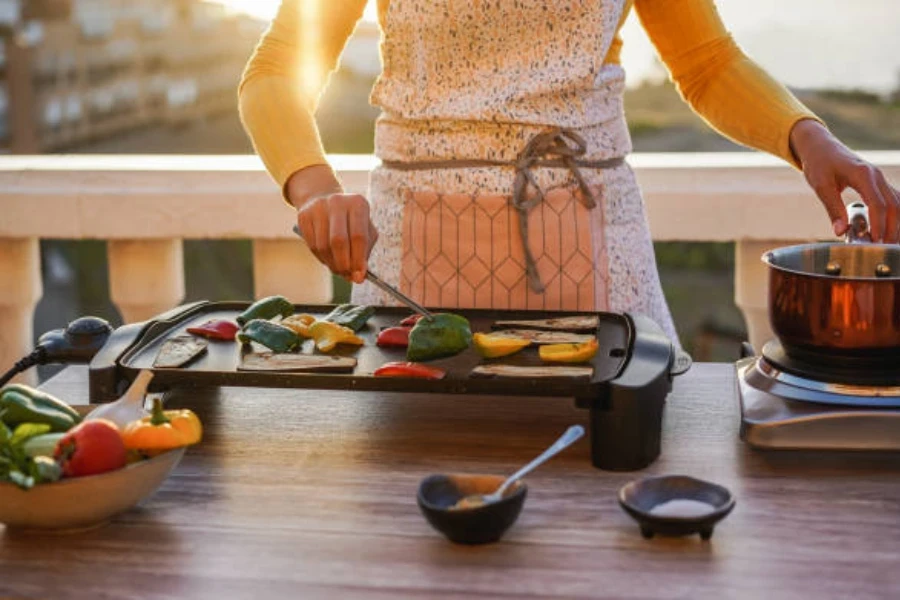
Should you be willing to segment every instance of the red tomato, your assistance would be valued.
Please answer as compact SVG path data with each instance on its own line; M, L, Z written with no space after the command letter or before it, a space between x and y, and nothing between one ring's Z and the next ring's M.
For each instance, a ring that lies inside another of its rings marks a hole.
M127 453L118 428L113 422L103 419L98 419L83 422L72 429L57 443L54 454L62 469L63 477L75 477L98 474L124 467L126 463Z

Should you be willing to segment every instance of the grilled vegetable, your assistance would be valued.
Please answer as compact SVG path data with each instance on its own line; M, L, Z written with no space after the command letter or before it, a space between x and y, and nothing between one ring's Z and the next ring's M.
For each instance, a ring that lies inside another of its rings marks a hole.
M422 318L422 314L415 314L407 317L402 320L399 325L405 327L412 327Z
M153 409L151 415L128 424L122 433L122 439L126 448L131 450L152 451L164 451L198 443L202 436L202 425L197 415L188 409L163 411L161 400L157 396L153 401Z
M358 361L351 357L299 354L253 353L244 355L238 367L239 371L274 372L352 372Z
M281 325L262 319L254 319L247 323L237 335L237 340L242 343L256 342L278 353L290 352L300 346L302 340L294 331Z
M316 321L309 326L310 336L314 339L317 349L323 352L329 352L335 348L338 344L348 344L358 346L364 345L364 340L354 334L352 329L327 321Z
M153 367L158 368L175 368L183 366L189 363L206 352L208 343L204 340L198 339L189 335L184 336L177 336L165 341L159 351L153 363Z
M103 419L97 419L83 422L68 432L58 443L54 456L61 467L63 475L67 477L87 476L111 471L124 467L127 459L126 452L119 429L114 423Z
M387 347L406 348L409 343L409 334L412 327L392 327L382 330L378 335L376 341L376 345L380 347Z
M599 317L596 315L583 315L581 316L573 316L535 320L520 320L500 321L494 322L494 327L499 328L525 328L546 330L569 331L595 331L599 325Z
M493 334L475 333L473 337L474 346L481 356L488 358L494 358L501 357L513 354L530 345L531 341L527 339L521 339L504 336L498 336Z
M375 308L370 306L359 306L351 304L343 304L338 306L321 320L325 321L332 322L350 329L354 332L359 331L375 313Z
M466 349L470 344L472 337L471 329L467 320L461 316L449 313L439 313L434 315L433 319L420 319L410 332L407 350L407 357L409 361L421 361L454 355Z
M541 378L581 378L590 377L593 372L593 368L589 366L521 366L497 364L476 366L472 371L472 376L522 378L530 379Z
M280 324L292 330L303 338L307 338L311 337L309 330L309 326L316 321L316 317L312 315L303 313L305 314L293 315L282 320Z
M546 331L526 329L511 329L495 331L491 335L499 337L505 337L517 339L527 339L536 344L549 344L578 343L587 342L596 338L592 335L579 334L561 331Z
M434 380L438 380L444 377L447 372L439 368L412 362L391 362L383 365L374 371L373 375L377 377L399 377L420 378Z
M238 324L243 326L255 319L269 320L277 316L287 317L293 314L294 310L293 304L283 296L277 295L261 299L253 303L242 313L236 319Z
M0 391L0 419L10 427L14 428L23 423L44 423L49 425L53 431L60 432L66 431L81 421L80 415L72 408L60 400L43 392L22 384L9 384Z
M598 343L595 338L587 342L574 344L559 344L540 346L539 353L541 359L547 362L574 363L580 363L587 362L595 356L598 350Z
M208 321L198 326L186 328L188 333L210 339L229 341L233 341L237 332L239 331L239 327L233 322L226 320L219 319Z

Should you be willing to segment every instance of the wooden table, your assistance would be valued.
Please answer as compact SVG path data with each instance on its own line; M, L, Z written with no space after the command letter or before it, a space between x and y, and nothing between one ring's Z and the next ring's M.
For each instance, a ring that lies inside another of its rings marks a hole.
M499 544L477 547L455 546L431 530L413 500L419 479L430 473L454 471L508 473L534 456L573 422L586 422L587 413L560 399L404 395L235 388L172 392L166 404L197 410L207 427L204 443L191 449L174 474L151 500L105 527L73 536L0 535L0 598L267 598L358 597L725 598L900 598L900 455L763 454L751 450L738 440L739 415L731 365L698 364L678 382L666 408L662 458L643 473L607 473L590 467L587 442L581 442L528 477L529 495L519 521ZM737 509L718 526L711 543L692 538L646 540L615 502L618 488L635 477L655 473L685 473L725 484L737 495ZM69 368L45 387L71 402L85 402L87 389L84 369Z

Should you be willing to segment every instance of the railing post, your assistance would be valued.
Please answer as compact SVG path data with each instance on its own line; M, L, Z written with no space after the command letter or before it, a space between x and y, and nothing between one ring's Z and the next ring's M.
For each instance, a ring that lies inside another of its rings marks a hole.
M24 239L0 239L0 281L6 282L0 288L0 373L5 372L18 360L33 350L33 312L42 294L41 270L39 241L36 237ZM38 375L32 370L18 376L15 380L23 383L36 384Z
M125 240L108 242L108 255L110 296L126 323L146 320L177 305L183 300L185 293L184 272L182 243L180 239L164 239L160 240Z
M768 268L760 259L767 250L803 242L797 241L770 240L764 241L737 240L735 244L735 303L743 314L748 332L749 342L757 352L761 351L763 344L774 337L768 320Z
M253 261L254 293L257 298L280 294L299 304L321 304L331 302L333 295L332 275L315 257L301 240L297 239L280 240L258 239L253 241Z

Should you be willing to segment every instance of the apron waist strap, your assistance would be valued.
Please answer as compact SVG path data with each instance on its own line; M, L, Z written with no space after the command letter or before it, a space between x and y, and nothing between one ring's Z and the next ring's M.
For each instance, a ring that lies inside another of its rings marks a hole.
M567 128L555 128L533 136L514 161L507 161L484 159L452 159L410 162L394 161L382 161L384 167L403 171L504 166L511 166L516 169L511 202L518 214L519 231L523 246L527 275L530 288L537 293L544 292L544 286L539 277L536 262L529 246L527 221L528 211L544 200L544 193L531 170L536 167L567 168L577 181L582 194L579 200L590 210L596 206L596 201L579 168L604 169L617 167L624 163L624 157L593 161L580 159L586 152L586 144L583 138L574 131ZM529 188L534 188L535 194L529 194Z

